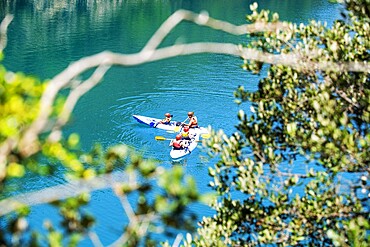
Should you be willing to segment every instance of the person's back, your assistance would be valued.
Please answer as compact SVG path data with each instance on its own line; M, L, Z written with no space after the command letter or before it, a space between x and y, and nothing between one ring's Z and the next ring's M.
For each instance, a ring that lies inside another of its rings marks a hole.
M184 145L182 141L181 142L182 136L181 134L178 134L174 140L171 140L170 146L172 146L175 150L179 150L184 148Z

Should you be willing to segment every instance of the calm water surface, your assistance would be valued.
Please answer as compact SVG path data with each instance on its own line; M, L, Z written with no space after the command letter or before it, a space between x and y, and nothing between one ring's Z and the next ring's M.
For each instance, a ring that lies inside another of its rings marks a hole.
M172 162L169 156L168 141L155 141L154 136L161 135L170 138L171 134L148 128L139 124L132 118L133 114L162 117L165 112L171 112L178 121L185 120L187 111L195 111L202 126L211 126L215 129L222 129L227 133L232 133L237 122L236 115L239 108L233 101L233 92L239 84L253 91L256 87L259 77L243 72L240 68L242 61L237 58L220 55L204 54L170 59L133 68L112 68L102 82L81 99L74 112L74 116L66 131L80 133L83 148L89 149L93 143L100 142L106 147L120 142L131 146L143 153L145 157L158 159L164 167L183 166L187 174L195 177L201 192L209 191L207 185L209 180L207 168L212 165L199 148L188 157L179 163ZM197 12L207 10L210 16L237 24L245 24L245 15L249 12L249 6L253 1L238 0L174 1L107 1L103 3L96 1L34 1L16 1L11 4L0 4L1 16L11 12L15 17L10 27L7 47L5 51L5 64L11 71L23 71L48 80L63 70L72 62L84 57L106 50L124 53L134 53L139 51L163 21L178 9L187 9ZM280 18L298 23L315 19L330 22L338 16L337 6L330 4L324 0L301 1L291 0L282 1L274 0L258 1L260 7L269 9L280 14ZM122 227L122 209L119 202L109 190L93 192L90 211L96 214L98 219L96 230L105 246L110 244L118 237ZM181 42L210 41L240 43L245 41L243 37L236 37L189 23L182 23L165 41L165 45ZM30 190L62 183L65 178L56 176L47 180L36 178L29 179L23 189ZM55 211L50 206L36 206L31 215L31 224L41 227L41 220ZM207 216L212 213L206 206L196 205L191 209ZM244 104L240 107L248 112L248 105ZM82 245L91 245L86 240Z

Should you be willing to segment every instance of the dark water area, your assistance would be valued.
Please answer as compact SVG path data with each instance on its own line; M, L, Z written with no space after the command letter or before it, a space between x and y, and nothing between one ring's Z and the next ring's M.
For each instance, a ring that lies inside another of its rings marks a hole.
M200 192L205 193L209 191L208 167L213 165L199 147L192 154L180 162L175 163L170 160L168 142L155 141L154 136L161 135L171 139L173 134L149 128L136 122L131 115L136 114L161 118L165 112L170 112L178 122L184 120L188 111L194 111L198 118L201 126L211 126L215 129L222 129L229 134L235 131L238 109L249 112L248 104L237 105L234 101L233 94L239 84L250 90L256 90L259 77L242 71L240 67L243 61L238 58L213 53L174 58L130 68L115 67L110 70L101 83L81 98L74 111L72 122L66 129L66 133L79 132L83 149L90 149L95 142L100 142L105 147L119 143L126 144L133 147L146 157L159 160L163 167L168 168L177 165L183 166L187 175L192 175L196 179ZM237 0L230 1L220 0L133 1L113 0L109 1L77 0L35 1L6 1L0 3L0 18L9 13L15 16L9 28L4 63L9 70L20 71L37 76L45 80L52 78L66 68L69 64L82 58L107 50L126 54L138 52L166 19L178 9L185 9L197 12L206 10L211 17L240 25L246 23L245 16L250 13L249 6L253 1ZM313 19L325 21L329 24L339 16L338 6L323 0L288 1L267 1L258 1L259 9L269 9L273 12L279 12L280 19L300 23L306 23ZM89 210L97 216L98 223L95 230L102 239L103 245L109 245L118 237L124 222L122 207L110 189L92 193L92 202ZM179 43L207 41L239 44L248 41L243 37L237 37L190 23L181 23L165 40L163 46ZM29 191L65 182L63 177L56 176L48 179L32 178L27 181L24 190ZM56 213L53 207L42 205L33 208L30 218L32 225L42 228L42 221L45 217ZM204 205L194 205L192 210L204 215L209 215L213 212ZM91 242L85 241L82 245L89 246ZM51 219L58 220L58 215Z

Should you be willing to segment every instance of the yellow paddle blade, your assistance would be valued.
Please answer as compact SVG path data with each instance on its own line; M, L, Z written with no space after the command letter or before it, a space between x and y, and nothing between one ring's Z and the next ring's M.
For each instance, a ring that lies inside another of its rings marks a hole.
M201 134L201 137L205 139L207 139L211 137L212 136L208 133L206 134Z
M155 136L155 140L166 140L166 138L162 136Z
M174 132L178 132L180 130L180 126L176 126L174 129Z

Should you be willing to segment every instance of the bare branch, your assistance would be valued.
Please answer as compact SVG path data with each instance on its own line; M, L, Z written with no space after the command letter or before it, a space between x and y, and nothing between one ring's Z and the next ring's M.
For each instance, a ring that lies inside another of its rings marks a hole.
M6 157L14 147L16 145L17 141L12 138L8 138L0 147L0 180L1 180L5 177L6 173ZM7 44L7 31L8 27L13 19L13 15L6 15L4 19L2 21L0 25L0 54L4 50Z
M294 67L295 68L309 68L313 70L329 68L334 69L342 69L366 72L370 71L370 65L358 63L338 64L325 62L316 64L301 63L301 57L297 54L270 54L228 43L196 43L175 45L168 47L156 49L163 40L180 22L184 20L193 22L199 25L208 26L231 34L238 35L255 32L272 31L277 31L288 27L286 23L277 22L275 23L257 23L246 25L236 26L226 22L210 18L207 13L196 14L192 12L184 10L179 10L169 17L147 43L139 53L126 55L109 52L104 52L85 58L73 63L65 70L51 80L41 99L39 114L36 120L26 131L19 145L21 151L24 156L28 156L38 151L39 147L37 141L39 134L46 130L53 103L60 90L70 84L74 78L90 69L102 66L110 66L114 65L125 66L133 66L177 56L204 53L222 54L242 57L244 60L254 60L272 64L280 64ZM95 78L94 80L75 88L71 93L64 110L57 124L62 125L67 121L72 110L78 99L90 89L99 82ZM2 155L6 156L8 153L0 152L0 162Z
M104 246L101 242L99 238L99 237L96 232L90 231L88 234L88 235L91 240L93 244L93 246L98 247L102 247Z
M5 16L5 17L2 21L0 25L0 52L2 52L5 48L7 44L7 30L9 25L13 19L13 15L9 15L9 14Z
M215 19L209 17L208 13L204 11L199 14L190 11L184 10L179 10L169 17L160 27L150 39L140 53L145 53L149 51L153 52L170 32L180 23L184 20L192 22L201 26L207 26L211 28L216 30L220 30L234 35L242 35L251 33L282 30L288 28L288 24L281 22L269 23L261 22L253 24L246 24L237 26L227 22Z
M365 62L334 63L330 62L302 62L302 56L298 54L271 54L229 43L214 43L206 42L202 43L178 44L163 48L157 48L158 46L174 27L183 20L187 20L197 24L206 26L236 35L255 32L272 31L277 31L282 28L286 28L285 23L257 23L248 25L236 26L229 23L213 19L204 13L200 14L196 14L189 11L181 10L174 13L158 30L139 53L133 54L118 54L107 51L98 54L83 58L71 64L63 71L52 79L48 84L46 89L41 98L40 103L39 115L29 128L25 130L24 134L21 140L11 139L10 138L3 142L0 147L0 179L4 178L7 159L7 156L17 145L24 156L28 156L39 151L38 135L47 130L48 123L52 125L51 129L59 128L67 121L78 99L87 92L99 82L110 67L114 65L128 67L165 59L178 56L205 53L221 54L241 57L246 60L253 60L276 65L279 64L289 66L298 69L302 69L314 71L319 70L343 70L370 73L370 65ZM93 68L97 68L92 77L75 88L72 88L63 111L56 123L50 123L49 117L52 111L54 102L60 90L70 85L76 77ZM9 22L12 17L9 17L3 22L1 31L5 31ZM90 190L95 189L92 186ZM260 157L262 161L264 157Z
M359 104L354 102L353 100L349 98L343 90L338 90L340 89L336 88L335 91L339 96L350 104L358 109L360 108L360 105Z
M181 234L177 234L177 235L172 246L172 247L176 247L180 246L181 242L183 239L183 235Z
M57 123L57 127L59 128L66 124L77 102L81 96L82 96L90 90L100 82L110 67L105 65L100 65L95 71L89 79L79 85L74 89L72 90L67 99L64 105L64 107L60 115Z
M76 77L89 69L104 65L133 66L178 56L206 53L221 54L241 57L246 60L253 60L276 65L279 64L289 66L298 69L302 69L321 70L325 69L340 70L349 70L363 72L370 71L370 65L364 64L360 67L358 63L345 63L341 64L325 62L319 63L300 63L300 57L294 54L286 54L276 55L252 49L229 43L194 43L188 44L175 45L159 49L152 52L150 56L143 55L139 53L128 55L119 54L106 51L89 57L86 57L72 64L60 74L50 81L49 85L42 97L40 107L40 113L38 117L25 134L20 145L22 152L26 155L32 154L39 149L31 144L34 143L38 136L45 128L48 122L48 118L52 110L52 105L59 90L66 86ZM82 93L80 92L75 93L76 97L74 101L88 91Z
M116 194L119 198L122 205L126 213L126 214L131 222L137 222L138 220L135 213L130 204L127 198L127 196L121 193L119 194L116 193Z
M129 179L121 173L115 173L114 175L110 174L106 175L102 175L89 180L82 179L69 182L68 183L42 189L34 192L30 192L22 194L9 198L0 201L0 216L5 215L16 210L21 208L25 206L31 206L48 203L58 200L60 200L97 190L111 188L113 183L114 184L121 182L125 182Z

